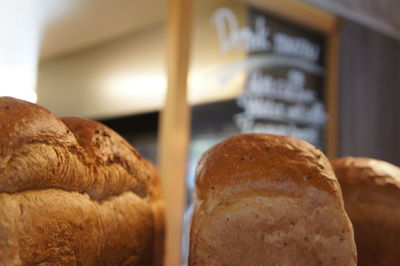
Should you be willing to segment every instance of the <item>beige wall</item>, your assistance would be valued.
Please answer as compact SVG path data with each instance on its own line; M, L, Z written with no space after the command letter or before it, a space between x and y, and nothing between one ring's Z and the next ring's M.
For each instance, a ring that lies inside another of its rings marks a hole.
M99 118L124 115L132 113L152 111L159 107L163 99L163 90L158 88L164 87L164 26L160 24L141 31L130 36L125 37L63 57L45 61L40 64L38 82L38 103L48 108L58 115L63 116L79 116Z
M92 118L104 118L134 114L160 110L163 105L166 87L165 72L165 23L159 23L102 44L60 57L46 60L40 64L38 82L38 103L46 107L59 116L80 116ZM198 1L195 12L189 87L189 100L193 104L229 99L233 98L241 92L243 88L244 72L238 72L228 73L228 79L221 81L220 77L231 67L232 63L244 58L244 52L239 50L225 54L221 53L216 35L215 29L210 20L212 13L220 6L228 6L236 12L241 27L246 23L243 3L223 0L224 1L206 1L212 4L205 6L203 1Z

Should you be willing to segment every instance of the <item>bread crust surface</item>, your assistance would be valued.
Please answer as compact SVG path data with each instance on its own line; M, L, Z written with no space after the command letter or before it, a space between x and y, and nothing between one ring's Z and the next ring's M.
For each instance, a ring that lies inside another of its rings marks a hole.
M356 265L356 254L352 226L345 212L340 188L328 160L318 149L308 143L287 137L259 134L246 134L230 138L218 144L206 152L199 162L196 174L196 193L195 206L190 235L189 265Z
M151 265L154 261L152 257L155 252L155 243L163 233L163 209L160 184L154 167L147 161L118 134L101 123L79 118L58 118L41 106L8 97L0 97L0 167L0 265Z
M400 265L400 255L399 251L400 243L400 168L384 161L368 158L343 157L332 161L332 165L342 187L345 207L354 227L359 263L360 266L384 265Z

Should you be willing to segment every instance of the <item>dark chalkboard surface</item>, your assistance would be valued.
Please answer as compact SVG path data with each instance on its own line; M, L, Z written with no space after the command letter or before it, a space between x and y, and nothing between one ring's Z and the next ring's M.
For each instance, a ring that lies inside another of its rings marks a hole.
M219 42L221 54L225 55L242 48L244 52L244 57L241 63L241 70L246 76L241 93L234 99L195 106L192 111L192 137L190 153L189 187L193 187L194 169L198 158L209 147L227 137L243 133L266 133L290 136L305 140L326 151L327 111L326 105L324 56L325 38L324 34L305 28L262 10L250 7L246 8L247 26L239 25L236 12L226 6L217 8L212 15L212 21L215 27L215 36Z
M243 112L235 115L234 120L242 132L268 133L291 136L308 141L322 149L325 150L324 130L326 119L326 109L324 104L323 81L324 70L323 65L323 53L324 39L322 35L305 30L297 26L274 17L258 10L251 8L249 12L249 24L255 32L265 30L268 45L257 49L248 49L247 61L250 65L247 70L247 80L245 86L245 92L236 99L237 104L243 108Z

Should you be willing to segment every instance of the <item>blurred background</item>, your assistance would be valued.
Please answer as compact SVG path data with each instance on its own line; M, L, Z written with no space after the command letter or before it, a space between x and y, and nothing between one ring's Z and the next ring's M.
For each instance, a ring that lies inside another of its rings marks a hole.
M337 140L335 144L336 156L361 156L377 158L400 165L400 6L398 0L305 0L301 2L338 17L339 47L335 55L339 60L337 80L337 120L327 109L328 95L326 91L327 73L326 35L253 6L245 1L196 0L194 8L188 87L188 99L191 105L191 137L188 162L188 186L193 188L194 168L200 155L212 145L229 136L247 132L259 132L289 135L307 140L327 152L327 123L335 118ZM157 0L89 0L85 1L71 0L0 0L0 94L17 97L43 105L58 116L79 116L101 121L121 134L146 157L156 163L159 112L163 109L166 92L166 31L167 1Z

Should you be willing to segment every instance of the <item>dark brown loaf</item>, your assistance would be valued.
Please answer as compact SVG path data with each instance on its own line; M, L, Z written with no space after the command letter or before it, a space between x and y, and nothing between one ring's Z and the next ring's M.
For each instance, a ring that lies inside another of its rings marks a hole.
M356 265L356 254L352 226L345 212L340 188L327 159L321 152L308 143L287 137L258 134L248 134L230 138L215 146L203 155L199 163L196 174L196 193L195 206L190 235L190 244L189 265L342 265Z
M157 215L153 213L155 200L150 195L157 183L155 174L150 167L132 147L112 130L97 122L75 118L67 118L62 121L40 106L7 97L0 97L0 265L150 265L153 261L152 257Z
M359 266L380 265L400 265L400 255L399 251L400 243L400 168L386 162L374 159L366 158L360 158L346 157L331 161L336 174L342 187L346 210L354 226L355 236L357 246Z

